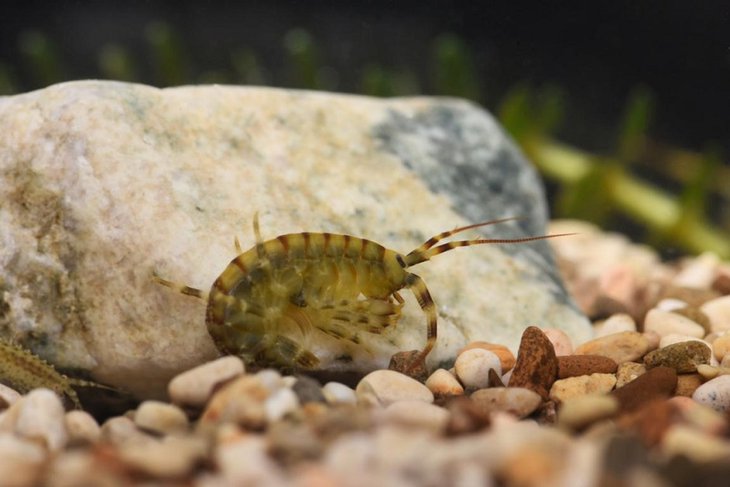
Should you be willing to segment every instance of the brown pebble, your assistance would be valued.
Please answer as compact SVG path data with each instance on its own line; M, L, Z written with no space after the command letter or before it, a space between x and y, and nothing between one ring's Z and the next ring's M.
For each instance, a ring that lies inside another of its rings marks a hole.
M518 351L516 363L509 382L510 387L522 387L530 389L541 395L544 399L548 399L551 386L557 378L558 370L558 361L552 344L544 333L538 327L530 326L523 333Z
M673 394L677 384L677 372L672 368L663 366L659 366L649 370L624 386L611 392L612 395L618 399L621 412L633 412L637 410L644 404L656 398L667 398Z
M616 421L619 428L638 435L643 441L645 445L651 447L659 444L667 430L675 423L680 420L681 415L678 407L673 403L665 399L655 399L647 402L634 412L623 416Z
M709 346L698 341L686 341L669 345L660 349L648 353L644 358L644 363L650 368L660 366L666 366L674 369L679 373L691 373L697 371L697 366L703 364L709 364L711 351Z
M678 379L677 386L675 392L675 396L680 396L691 397L694 392L699 386L703 384L703 379L701 375L697 373L693 373L691 374L682 374L678 375Z
M617 363L610 358L598 355L571 355L569 356L562 356L558 357L558 378L561 379L584 375L589 375L595 373L615 373L618 367Z
M505 385L500 377L494 369L489 369L488 374L488 387L492 388L497 387L505 387Z
M429 374L424 360L420 360L418 359L421 353L419 350L414 350L410 351L404 351L395 353L391 357L388 369L401 373L421 382L425 382Z
M464 396L450 396L444 399L442 406L450 412L450 418L446 428L446 435L456 436L481 430L489 426L491 422L489 414L486 413L469 398Z

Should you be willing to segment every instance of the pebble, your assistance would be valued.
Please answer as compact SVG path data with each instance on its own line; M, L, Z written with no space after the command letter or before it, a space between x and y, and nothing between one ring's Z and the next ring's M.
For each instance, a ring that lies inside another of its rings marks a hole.
M620 388L627 384L646 372L647 368L643 363L631 362L624 362L618 366L616 374L617 379L616 388Z
M555 328L544 328L542 331L551 343L552 343L556 357L567 356L573 354L573 346L572 341L568 335L562 330Z
M661 337L672 334L677 334L699 338L705 337L705 330L701 325L690 319L675 312L670 312L664 311L654 308L649 311L645 317L644 322L644 331L652 331L656 333Z
M367 401L369 397L374 397L379 405L386 406L396 401L407 400L418 400L430 403L434 400L433 393L423 384L401 373L390 370L377 370L370 373L360 380L355 390L358 401L362 400Z
M730 411L730 375L722 375L710 380L697 388L692 397L698 403L703 404L717 411L724 412Z
M479 348L487 350L493 353L499 357L501 368L505 373L513 368L515 364L515 356L506 346L483 341L475 341L470 343L458 352L457 356L463 352L470 349Z
M436 434L440 434L445 430L450 418L450 413L446 409L426 402L415 400L405 400L392 403L381 411L378 416L379 420L385 423L396 424L425 430Z
M717 332L730 330L730 295L726 295L718 298L712 299L704 303L700 306L700 310L708 317L712 331Z
M337 382L327 382L322 388L322 392L326 400L330 404L356 404L356 395L354 390L344 384Z
M68 441L69 445L78 445L95 444L101 439L101 428L93 417L85 411L77 410L66 412L64 421L68 436Z
M726 461L730 460L730 443L704 433L684 425L674 425L664 434L662 445L662 450L667 457L681 455L696 462L705 463L717 461Z
M599 420L610 417L618 412L619 404L615 397L604 394L586 394L588 395L579 396L566 400L561 404L558 415L558 423L560 426L575 430L583 428Z
M723 414L693 400L690 397L676 396L668 400L674 404L680 412L684 421L688 424L706 433L713 435L722 435L726 433L728 429L728 425Z
M601 323L600 325L596 327L595 333L596 337L601 337L626 331L637 331L635 320L629 315L625 313L617 313L612 315Z
M564 379L570 377L593 374L594 373L608 373L612 374L616 372L618 365L610 358L598 355L572 355L558 357L558 379Z
M706 380L710 380L722 375L730 375L730 368L726 367L718 366L720 367L703 364L697 366L697 372Z
M478 389L488 387L489 383L489 370L493 369L501 376L501 363L499 357L494 353L488 350L480 348L470 348L457 356L454 366L456 376L464 387L470 389Z
M685 301L675 298L664 298L659 301L655 306L655 308L664 311L669 312L678 310L687 307L688 305Z
M681 269L672 279L672 284L682 287L704 289L710 288L715 278L720 261L717 255L711 252L705 252L691 259L688 264Z
M642 357L650 350L650 343L648 339L640 333L627 331L608 335L588 341L579 346L575 351L575 355L600 355L610 358L619 364L625 362L634 361Z
M500 388L491 388L478 390L471 394L470 398L482 414L488 414L497 411L507 412L513 414L519 418L523 418L531 414L542 404L543 400L541 396L532 390L520 387L504 387Z
M11 422L13 431L20 437L41 442L51 451L57 451L63 448L66 444L68 437L65 425L65 410L59 395L48 389L40 388L31 391L11 406L3 418L3 423L7 420Z
M271 392L264 384L257 375L242 375L228 383L212 396L199 421L199 426L204 428L210 425L223 422L233 422L250 429L262 429L266 423L266 416L264 404Z
M173 378L168 385L168 395L175 404L197 407L203 407L208 400L213 390L217 384L224 382L244 373L244 365L241 359L235 356L226 356L201 365L180 374Z
M166 436L159 440L155 439L141 444L133 444L127 443L119 448L119 458L133 470L157 478L180 478L190 473L197 464L199 460L205 457L207 446L203 438L193 437Z
M315 379L305 376L298 377L291 388L298 398L298 403L305 404L311 402L326 402L326 399L322 391L320 383Z
M20 393L9 387L1 383L0 384L0 408L4 403L4 407L8 407L14 404L18 400L22 397Z
M567 378L555 381L550 391L550 398L559 401L564 401L589 394L604 394L610 392L614 387L616 383L616 378L614 374L608 373L595 373L593 374Z
M175 405L153 400L148 400L141 403L134 414L134 421L137 427L143 430L163 435L170 434L181 434L188 430L188 419L186 415L180 408Z
M683 316L702 326L705 334L712 332L711 324L709 318L696 306L692 306L688 305L688 306L675 310L674 312Z
M692 397L697 388L699 388L703 383L703 377L697 373L692 374L682 374L678 375L678 380L676 389L674 394L677 396Z
M685 335L675 334L670 334L662 337L658 345L658 348L662 348L678 343L685 342L694 341L705 344L707 347L711 347L710 343L706 340Z
M129 443L139 443L150 440L150 437L137 428L133 420L125 416L119 416L108 419L101 426L101 440L117 446Z
M548 399L550 388L557 377L558 369L558 361L552 343L539 327L529 326L523 333L518 352L516 363L509 381L510 387L525 387L538 393L544 399Z
M450 372L444 369L437 369L431 374L425 382L426 387L437 397L455 396L464 394L464 389L455 376Z
M46 457L46 451L38 443L21 438L3 431L0 435L0 482L3 486L14 487L20 487L42 485L39 478L43 472L43 467Z
M710 347L705 343L698 341L687 341L670 345L648 353L644 358L644 363L650 368L661 366L666 366L674 369L679 373L691 373L697 371L697 366L701 364L709 364L711 353Z
M722 362L725 357L730 351L730 333L724 334L716 338L712 343L712 348L715 356L718 361Z
M668 367L660 366L649 370L632 381L620 388L614 390L610 393L619 400L621 412L633 412L649 401L659 398L666 398L672 395L677 386L677 374L675 370Z
M301 402L300 397L292 389L284 387L274 392L265 400L264 405L266 420L271 423L279 420L289 413L293 412L299 407ZM319 401L310 401L314 403Z

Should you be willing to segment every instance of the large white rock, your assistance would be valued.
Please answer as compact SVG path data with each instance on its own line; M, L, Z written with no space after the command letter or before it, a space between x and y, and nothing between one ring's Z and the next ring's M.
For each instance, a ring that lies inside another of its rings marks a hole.
M166 381L176 373L217 356L205 326L205 303L171 291L151 281L153 270L168 278L206 290L234 256L233 238L238 235L245 247L253 245L251 221L258 210L265 239L289 232L327 231L369 238L401 252L408 252L431 236L464 223L521 215L525 220L485 228L481 235L510 237L544 233L546 216L543 192L537 176L488 113L464 101L426 98L381 100L354 96L259 88L208 86L165 89L122 83L90 81L61 84L27 94L0 98L0 335L15 339L58 366L88 370L96 380L129 389L144 398L164 395ZM461 346L478 339L515 347L525 326L561 327L579 344L589 338L589 325L566 296L545 242L510 246L492 245L454 251L413 268L425 280L439 308L439 340L430 365L448 364ZM407 293L407 307L397 328L370 343L371 352L354 350L352 363L336 363L343 344L323 335L309 345L325 367L366 371L386 365L392 352L423 347L426 322L414 299Z

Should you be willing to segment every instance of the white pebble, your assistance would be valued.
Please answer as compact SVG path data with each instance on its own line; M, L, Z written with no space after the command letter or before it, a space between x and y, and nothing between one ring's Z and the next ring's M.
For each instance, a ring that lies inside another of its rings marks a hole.
M138 429L134 422L129 418L125 416L116 416L109 419L102 424L101 429L101 435L103 440L118 446L130 442L143 442L150 438Z
M578 429L588 425L598 420L609 417L618 411L618 401L613 397L607 394L588 394L571 398L562 403L558 415L558 424L571 429Z
M686 317L676 313L664 311L654 308L647 313L644 323L644 328L645 332L655 332L661 337L672 334L679 334L699 338L703 338L705 334L704 328L701 325Z
M167 436L160 440L152 440L139 444L125 444L119 447L119 458L135 470L156 478L180 478L191 472L200 459L204 458L207 448L206 442L202 438L175 436Z
M542 403L542 399L540 395L529 389L518 387L495 387L491 388L477 390L469 397L480 411L486 413L490 413L494 411L508 412L520 418L526 417L537 409Z
M656 304L655 308L665 311L669 312L684 308L689 305L684 301L676 298L664 298Z
M40 445L32 441L25 440L9 433L0 433L0 484L10 486L24 486L41 485L39 476L43 473L43 464L45 460L46 453Z
M196 367L176 376L168 385L168 393L173 403L199 407L204 406L216 384L230 379L244 373L244 365L240 358L233 356L226 356Z
M637 332L635 320L630 315L623 313L617 313L606 319L596 330L596 337L600 337L626 331Z
M707 301L700 306L700 310L709 318L711 329L714 332L730 330L730 294Z
M327 402L331 404L343 403L346 404L355 404L357 399L355 392L353 389L339 382L329 382L322 387L322 392Z
M460 381L466 388L479 389L488 387L489 383L489 370L494 369L498 376L502 376L501 363L498 356L494 352L479 348L474 348L462 352L456 359L454 366L456 375Z
M555 328L544 328L543 331L553 346L556 356L565 356L573 354L573 345L569 336L562 330Z
M697 402L703 404L717 411L724 412L730 411L730 375L721 375L712 379L698 387L691 397Z
M706 252L693 259L672 279L672 283L677 286L682 287L705 289L710 288L715 278L720 261L716 254L710 252Z
M379 413L378 417L383 422L415 427L429 431L436 434L440 433L445 429L450 417L450 413L445 409L438 406L421 401L406 400L393 403Z
M428 387L435 396L446 396L461 395L464 393L464 389L455 376L445 369L436 369L425 382L426 387Z
M289 388L281 388L269 396L264 403L265 414L268 422L273 422L282 418L287 414L295 410L299 407L299 399L295 392Z
M65 418L65 424L69 439L69 444L94 444L101 438L101 428L93 417L87 412L79 410L74 410L66 413Z
M368 401L369 398L375 398L380 405L385 406L397 401L406 400L418 400L430 403L434 400L432 392L423 384L403 374L390 370L377 370L370 373L360 380L355 390L359 403L361 400Z
M281 374L277 370L273 369L265 369L258 371L255 375L262 385L267 388L270 392L274 392L284 386L285 381Z
M32 391L12 406L8 413L13 416L12 410L17 408L15 418L15 433L24 438L40 440L52 451L58 451L64 447L68 438L64 420L65 410L61 400L57 394L48 389L40 388Z
M158 401L148 400L141 403L134 415L134 422L140 429L154 432L160 434L167 434L184 433L188 427L188 420L186 414L177 406Z
M22 397L20 393L9 387L5 385L0 383L0 407L2 407L2 403L5 403L5 405L10 406Z

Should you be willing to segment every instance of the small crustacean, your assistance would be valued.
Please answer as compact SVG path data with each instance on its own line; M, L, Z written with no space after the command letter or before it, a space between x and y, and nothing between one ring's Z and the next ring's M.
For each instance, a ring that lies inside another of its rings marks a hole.
M282 235L267 241L261 238L257 214L252 221L257 245L243 253L237 239L235 245L238 254L215 281L208 293L185 285L180 285L153 274L158 283L207 301L206 322L208 330L220 351L242 357L249 364L287 369L315 369L320 359L303 345L303 338L312 333L321 333L359 345L365 334L379 334L398 323L404 301L398 291L406 288L411 290L427 319L426 343L423 349L414 355L412 365L422 364L437 340L437 314L436 307L423 280L408 269L437 255L455 248L481 244L526 242L559 236L552 235L507 239L478 239L438 243L462 231L515 219L508 218L464 226L436 235L406 255L391 250L373 241L348 235L306 232Z

